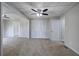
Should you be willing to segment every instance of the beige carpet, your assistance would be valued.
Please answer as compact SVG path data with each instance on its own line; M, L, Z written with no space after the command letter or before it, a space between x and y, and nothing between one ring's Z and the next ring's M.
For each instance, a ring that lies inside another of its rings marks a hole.
M77 54L70 49L64 47L64 46L63 42L52 42L51 40L43 39L33 39L19 38L8 38L13 41L8 42L7 40L5 45L4 43L3 46L3 55L6 56L4 55L9 56L77 56Z

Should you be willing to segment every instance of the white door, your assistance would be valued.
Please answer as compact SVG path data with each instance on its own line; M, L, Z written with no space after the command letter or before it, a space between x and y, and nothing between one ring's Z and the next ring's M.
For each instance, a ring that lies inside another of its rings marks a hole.
M61 39L61 25L60 20L50 20L49 23L49 38L54 41L60 41Z

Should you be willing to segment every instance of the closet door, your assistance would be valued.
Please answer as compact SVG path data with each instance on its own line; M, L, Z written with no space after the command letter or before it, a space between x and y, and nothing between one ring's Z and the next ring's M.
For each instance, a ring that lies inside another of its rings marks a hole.
M54 41L60 41L61 39L60 40L61 36L61 25L59 20L50 20L49 23L49 38Z

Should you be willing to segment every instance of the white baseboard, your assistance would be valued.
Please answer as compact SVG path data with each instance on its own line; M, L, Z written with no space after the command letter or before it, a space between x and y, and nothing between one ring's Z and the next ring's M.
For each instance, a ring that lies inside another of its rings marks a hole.
M55 40L49 39L52 41L62 41L64 40L53 39Z
M48 38L31 38L34 39L50 39Z
M79 55L79 51L78 51L66 44L64 45L66 46L72 50Z

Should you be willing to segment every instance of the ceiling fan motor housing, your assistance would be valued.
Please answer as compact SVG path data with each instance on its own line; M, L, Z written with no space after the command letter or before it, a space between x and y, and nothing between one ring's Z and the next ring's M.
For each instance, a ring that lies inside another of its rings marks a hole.
M42 13L42 10L41 9L37 9L38 14L39 13Z

